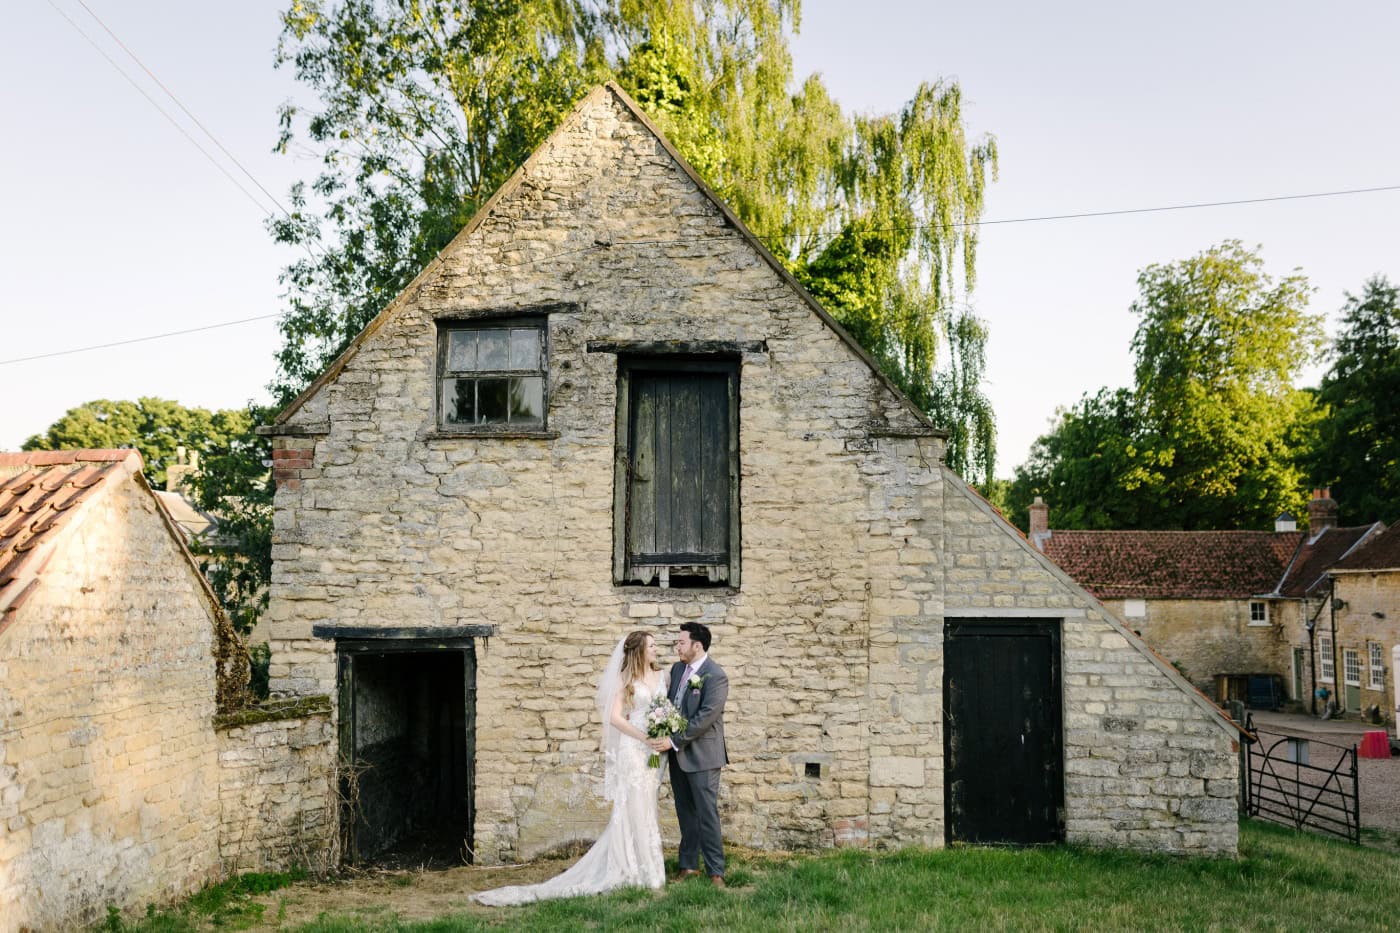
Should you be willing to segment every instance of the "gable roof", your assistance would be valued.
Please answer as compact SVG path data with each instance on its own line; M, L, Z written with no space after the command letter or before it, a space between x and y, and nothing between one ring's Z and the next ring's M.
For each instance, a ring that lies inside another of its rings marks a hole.
M1340 573L1371 571L1400 570L1400 520L1383 530L1379 530L1332 566L1331 571Z
M1056 531L1043 540L1044 554L1098 599L1241 599L1273 592L1305 536L1302 532L1215 531Z
M877 379L908 411L921 427L920 434L946 438L947 432L934 426L927 417L881 370L873 358L816 300L698 174L641 108L619 85L612 81L596 88L579 101L559 125L473 216L463 228L375 318L371 320L334 361L274 419L271 433L276 433L305 403L336 378L368 339L432 278L445 255L459 249L467 238L489 218L498 204L519 188L554 140L566 132L587 107L605 95L610 95L633 117L647 129L680 169L721 214L727 223L836 335L866 364Z
M1351 553L1372 534L1379 531L1381 526L1377 524L1342 528L1325 528L1314 537L1304 539L1277 587L1278 594L1299 599L1308 595L1325 581L1327 573L1343 558Z
M0 634L12 623L18 610L37 589L61 536L113 485L129 479L151 495L161 519L190 568L214 616L223 616L216 597L185 545L180 530L153 493L142 474L142 458L136 450L68 450L21 453L0 453Z

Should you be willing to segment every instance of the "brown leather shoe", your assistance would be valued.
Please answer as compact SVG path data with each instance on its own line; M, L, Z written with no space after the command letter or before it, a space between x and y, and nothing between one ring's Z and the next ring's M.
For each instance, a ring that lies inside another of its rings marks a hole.
M714 887L720 889L726 889L726 885L722 876L718 875L712 875L710 879Z
M677 883L699 875L699 871L694 869L682 869L671 878L669 883Z

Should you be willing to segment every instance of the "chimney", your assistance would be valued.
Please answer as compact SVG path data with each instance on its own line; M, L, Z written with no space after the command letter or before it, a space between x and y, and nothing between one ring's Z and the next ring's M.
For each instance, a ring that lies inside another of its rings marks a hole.
M1276 517L1274 529L1276 533L1293 532L1297 529L1296 518L1287 512L1282 512Z
M1309 531L1311 536L1315 537L1323 531L1329 528L1335 528L1338 524L1338 503L1330 497L1330 488L1314 489L1312 499L1308 504Z
M1028 536L1032 544L1039 550L1043 551L1043 544L1050 536L1050 531L1048 527L1048 507L1043 501L1041 496L1036 496L1028 509L1029 515L1029 531Z
M198 451L188 450L183 446L177 446L174 462L166 465L166 491L183 492L188 485L187 478L190 474L197 472L199 456Z

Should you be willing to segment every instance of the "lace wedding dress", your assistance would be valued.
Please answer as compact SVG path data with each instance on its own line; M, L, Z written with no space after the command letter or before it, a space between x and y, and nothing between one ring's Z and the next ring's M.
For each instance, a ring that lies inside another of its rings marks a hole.
M540 900L595 894L626 886L657 888L664 886L664 863L658 821L658 800L660 769L646 767L650 750L645 744L608 726L605 714L605 796L614 803L610 821L600 837L581 859L562 874L539 884L502 887L470 895L473 901L489 906L512 906ZM643 683L635 683L633 700L626 719L645 733L644 715L654 696L666 690L664 674L654 691ZM611 693L606 708L611 709Z

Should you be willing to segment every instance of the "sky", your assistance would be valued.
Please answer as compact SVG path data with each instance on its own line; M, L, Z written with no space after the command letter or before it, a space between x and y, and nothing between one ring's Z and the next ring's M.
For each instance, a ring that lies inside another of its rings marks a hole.
M855 113L896 111L921 81L956 80L962 88L968 129L997 139L1001 174L988 193L984 220L993 221L1400 185L1400 55L1400 4L1180 0L1167 6L1116 2L955 4L908 0L807 0L793 48L798 76L818 71L838 101ZM96 398L162 397L213 409L265 399L279 340L274 319L25 363L12 359L278 313L283 308L278 273L292 256L266 235L261 211L117 72L57 10L62 10L258 197L262 197L74 0L19 0L0 73L1 177L8 179L0 210L0 448L14 449L75 405ZM1276 277L1300 268L1316 288L1311 310L1327 314L1331 333L1346 292L1358 292L1373 273L1400 279L1400 190L1326 198L1055 221L987 224L980 233L977 284L968 299L990 331L986 387L998 420L997 474L1008 477L1060 408L1101 387L1130 385L1137 273L1147 265L1182 260L1232 237L1259 249ZM306 152L273 155L279 105L299 93L289 73L273 67L283 1L84 0L261 184L280 199L293 181L313 177L317 161ZM1298 384L1316 384L1321 369L1300 372Z

